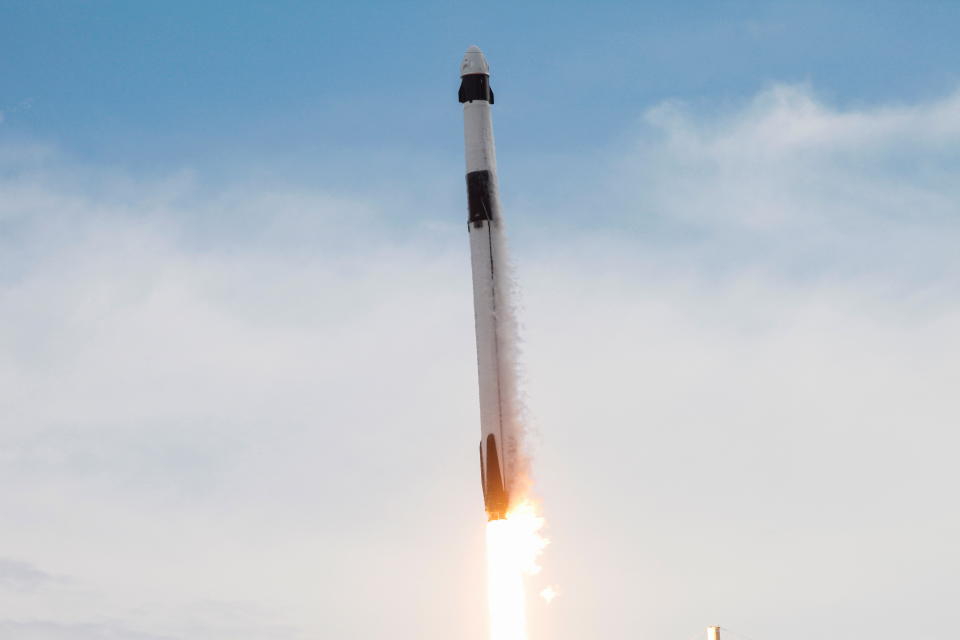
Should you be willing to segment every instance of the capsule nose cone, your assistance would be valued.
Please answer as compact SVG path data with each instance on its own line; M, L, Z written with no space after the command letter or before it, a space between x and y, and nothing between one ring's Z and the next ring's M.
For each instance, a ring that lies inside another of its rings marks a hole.
M468 48L460 65L460 73L461 77L468 75L479 74L489 75L489 66L484 55L479 47L473 45Z

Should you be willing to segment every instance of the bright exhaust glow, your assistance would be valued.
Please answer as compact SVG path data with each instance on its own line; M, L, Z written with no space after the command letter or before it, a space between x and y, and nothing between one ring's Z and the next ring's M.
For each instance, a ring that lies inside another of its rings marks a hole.
M490 617L490 640L527 640L525 591L524 578L539 572L537 558L549 542L538 533L544 524L544 519L538 516L531 501L525 500L509 510L505 519L489 521L487 525L488 595Z

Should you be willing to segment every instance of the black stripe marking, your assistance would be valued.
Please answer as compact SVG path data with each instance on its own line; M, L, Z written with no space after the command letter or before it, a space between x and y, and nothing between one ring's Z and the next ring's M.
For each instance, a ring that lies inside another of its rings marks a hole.
M491 105L494 104L494 95L489 83L489 76L484 74L472 74L463 76L458 96L460 103L469 102L476 100L483 100L488 101Z
M482 221L492 221L498 217L494 207L493 188L490 170L469 172L466 176L468 199L468 223L478 227L482 225Z
M482 440L479 449L480 459L481 479L481 483L483 491L485 506L487 501L486 494L487 493L486 486L486 479L485 464L483 452L483 445Z

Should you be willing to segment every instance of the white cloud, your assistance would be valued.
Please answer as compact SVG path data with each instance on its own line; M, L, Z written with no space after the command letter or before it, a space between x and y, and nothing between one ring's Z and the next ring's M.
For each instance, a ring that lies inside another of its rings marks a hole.
M482 509L475 456L477 421L468 264L462 224L416 219L403 231L377 195L351 196L246 184L206 195L190 172L150 181L72 166L40 149L27 162L0 152L8 177L0 185L0 416L0 547L12 563L66 578L10 591L11 614L0 615L0 630L31 638L125 638L482 637ZM955 246L955 184L945 177L956 166L954 98L926 105L840 111L823 106L806 89L776 88L718 119L666 105L647 117L658 132L622 159L616 203L627 216L655 215L669 224L644 235L546 233L550 242L517 251L526 297L528 376L542 440L538 465L553 535L544 580L560 583L565 596L533 620L552 637L684 637L716 621L763 637L800 638L811 625L844 637L858 634L867 609L885 608L881 639L945 628L958 557L951 539L957 412L952 396L960 346L955 334L960 307L947 246ZM869 241L899 247L886 262L906 269L913 254L925 267L899 279L866 252ZM784 266L803 254L819 277L798 279ZM731 251L762 239L770 250Z
M956 151L960 138L960 93L923 105L840 110L826 106L805 86L775 86L758 95L742 109L705 118L691 114L684 105L668 102L648 111L644 120L659 135L637 151L645 162L641 185L653 191L654 199L670 215L684 215L696 221L758 230L784 224L792 229L813 227L882 226L893 220L902 224L954 221L960 188L954 178L960 163Z
M581 208L576 218L593 233L606 236L631 234L643 254L671 269L700 269L720 273L749 267L807 279L855 276L871 277L916 288L917 283L959 272L954 239L960 231L960 158L955 151L960 147L960 93L922 104L855 108L832 108L804 86L775 86L740 105L703 105L666 102L647 111L632 142L603 164L612 168L598 188L577 202Z
M126 640L174 640L168 636L159 636L151 634L143 634L131 631L121 625L109 624L61 624L46 622L21 622L5 621L0 623L0 630L5 636L19 640L115 640L119 638Z
M0 558L0 588L12 589L16 591L29 591L45 585L59 582L59 578L49 574L28 563L6 558Z

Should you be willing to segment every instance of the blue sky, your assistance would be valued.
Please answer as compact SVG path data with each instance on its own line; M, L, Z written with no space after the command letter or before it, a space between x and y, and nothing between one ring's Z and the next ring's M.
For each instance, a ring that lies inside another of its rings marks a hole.
M957 3L485 3L414 3L40 2L0 2L0 634L19 640L303 640L319 638L484 639L483 511L476 465L478 410L457 67L467 45L483 46L492 65L500 178L517 280L535 481L551 541L531 590L553 584L561 594L552 605L530 601L531 639L687 639L718 623L753 639L860 638L869 619L874 640L936 640L953 628L960 522L956 509L960 296L960 89Z
M804 3L590 3L490 3L442 2L438 3L186 2L4 2L0 106L7 116L3 136L27 136L51 141L82 158L146 168L185 165L216 166L226 158L264 153L292 162L326 162L333 149L350 152L384 149L457 156L459 111L453 101L457 61L465 43L477 42L489 52L499 93L498 130L515 154L563 153L614 144L642 108L668 98L717 103L751 94L771 82L810 82L833 103L849 104L929 98L951 91L957 79L955 30L960 8L950 2Z

